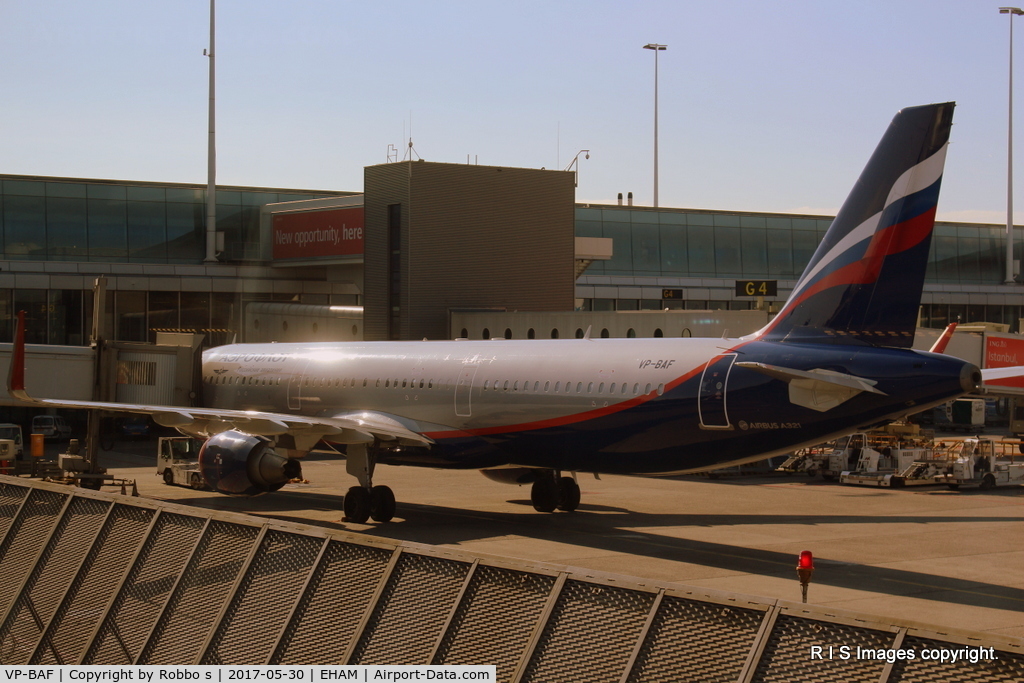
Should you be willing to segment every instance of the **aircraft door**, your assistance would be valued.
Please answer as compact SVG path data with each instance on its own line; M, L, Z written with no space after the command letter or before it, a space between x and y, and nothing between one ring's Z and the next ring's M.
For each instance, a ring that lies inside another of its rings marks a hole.
M309 359L297 359L293 367L294 371L290 374L287 391L287 406L288 410L296 411L301 409L301 397L302 383L304 379L309 362Z
M700 421L700 427L704 429L731 429L727 407L727 399L728 377L738 354L733 353L723 355L708 362L704 369L701 379L698 398L698 410Z
M471 392L475 375L480 366L473 364L463 366L456 384L455 397L455 415L461 417L471 417Z

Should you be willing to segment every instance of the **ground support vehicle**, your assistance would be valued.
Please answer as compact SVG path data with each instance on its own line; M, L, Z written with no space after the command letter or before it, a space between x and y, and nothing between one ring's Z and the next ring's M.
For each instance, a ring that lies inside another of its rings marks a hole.
M204 490L208 487L200 471L198 459L200 450L203 444L201 439L184 436L176 437L161 437L158 442L157 467L157 474L162 476L165 484L172 485L188 486L196 490Z
M969 438L964 440L956 452L951 469L944 481L952 490L970 487L989 489L999 486L1024 484L1024 463L1019 454L1015 454L1016 444L1008 442L997 442L988 438Z
M915 461L908 467L897 474L887 475L880 485L884 487L900 488L909 486L938 485L944 484L951 467L951 461L946 458L937 456L931 459Z
M904 448L900 447L884 447L880 451L869 448L863 449L855 469L843 472L840 476L840 482L849 485L879 486L877 487L891 486L891 478L909 468L914 462L926 460L932 458L932 450L921 447Z
M822 470L827 457L831 450L819 445L809 448L799 450L791 455L778 467L776 471L785 473L806 474L812 477Z

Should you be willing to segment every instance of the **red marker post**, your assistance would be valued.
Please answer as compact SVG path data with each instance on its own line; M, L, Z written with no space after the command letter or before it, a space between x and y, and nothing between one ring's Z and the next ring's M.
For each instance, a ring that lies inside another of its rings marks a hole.
M796 569L801 585L803 603L807 603L807 590L814 570L813 555L811 551L805 550L800 553Z

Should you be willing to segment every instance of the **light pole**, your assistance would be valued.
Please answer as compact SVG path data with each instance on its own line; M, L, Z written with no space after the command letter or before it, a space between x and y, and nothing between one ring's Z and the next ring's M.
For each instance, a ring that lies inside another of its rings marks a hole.
M658 196L658 52L668 49L666 45L651 43L644 46L644 49L648 49L654 51L655 57L655 73L654 104L654 182L653 205L656 209L659 205Z
M1006 276L1005 274L1005 283L1010 284L1014 282L1013 264L1013 178L1012 173L1013 157L1012 134L1013 108L1013 15L1024 15L1024 10L1013 7L1001 7L999 12L1010 16L1009 67L1008 130L1007 212Z
M207 192L206 249L205 263L214 263L218 261L216 253L216 155L215 132L215 64L214 60L215 24L215 0L210 0L210 46L208 51L204 50L204 54L209 57L209 95L208 116L209 120L208 143L208 177Z

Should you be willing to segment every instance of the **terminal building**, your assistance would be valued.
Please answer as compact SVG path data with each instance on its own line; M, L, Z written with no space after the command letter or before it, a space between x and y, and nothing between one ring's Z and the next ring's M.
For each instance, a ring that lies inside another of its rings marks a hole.
M202 334L202 347L241 341L584 336L638 336L739 335L758 328L784 301L833 217L576 203L573 172L407 161L367 167L363 193L272 188L218 187L217 196L218 260L207 263L204 185L0 175L0 342L12 340L14 311L27 310L29 343L81 346L89 344L93 280L107 276L106 330L112 340L155 343L158 332ZM951 321L993 323L1002 331L1018 332L1024 312L1024 286L1004 283L1005 227L992 225L939 222L935 230L920 319L922 327L941 328ZM1020 261L1022 229L1017 228L1015 260Z

